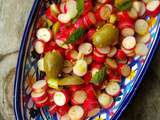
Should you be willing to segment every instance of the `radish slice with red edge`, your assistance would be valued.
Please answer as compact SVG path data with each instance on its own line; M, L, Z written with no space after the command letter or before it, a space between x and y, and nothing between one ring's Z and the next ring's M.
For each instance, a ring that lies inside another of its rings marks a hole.
M132 7L133 5L133 8L137 11L138 15L139 17L140 15L140 17L144 15L146 11L146 8L144 3L140 1L134 1Z
M96 98L96 93L94 88L92 84L88 84L87 86L86 84L85 90L87 94L87 98Z
M95 51L93 53L93 60L98 63L103 63L105 60L105 55L102 55Z
M37 93L44 91L46 91L48 87L47 88L47 84L46 80L39 80L37 81L33 84L32 89L34 92L39 92Z
M125 27L127 28L123 28L121 31L122 36L125 37L129 36L133 36L135 33L134 29L129 27Z
M71 19L69 15L67 14L59 14L58 16L58 20L62 23L68 23Z
M101 106L106 109L108 109L112 106L114 101L113 102L113 97L110 96L105 93L103 93L98 96L98 101Z
M136 46L135 51L136 55L145 56L146 56L149 50L145 44L143 43L138 43Z
M117 48L115 47L111 47L111 49L109 53L106 55L109 57L114 57L115 56L117 52Z
M95 115L100 111L100 107L97 100L98 99L88 98L84 101L83 107L85 111L86 112L88 117L94 116Z
M136 41L135 37L131 36L127 36L129 37L125 37L122 42L122 45L125 49L130 50L134 49L136 45Z
M63 106L57 106L57 111L56 112L60 115L62 116L68 113L69 109L70 108L68 104L67 104Z
M109 53L110 53L111 48L108 46L107 47L101 48L96 48L97 52L103 55L105 55Z
M129 16L130 17L133 19L136 19L138 16L137 10L133 7L127 12Z
M116 82L109 82L106 87L105 89L106 93L110 95L111 96L115 97L118 96L121 90L120 85Z
M131 71L131 67L129 65L125 64L119 64L118 66L118 70L121 75L125 77L128 77L130 75Z
M145 35L148 31L148 22L147 24L146 20L142 19L138 19L137 21L136 19L135 26L135 32L139 34L140 35Z
M51 40L52 38L52 31L46 28L40 28L37 32L36 36L37 36L38 39L44 41L42 42L47 42Z
M88 55L93 51L92 44L90 43L84 43L80 44L78 49L80 53L85 54L83 55Z
M83 90L79 90L75 92L74 92L72 97L72 101L75 105L78 104L83 104L87 97L87 93Z
M61 106L65 105L68 101L68 95L64 92L58 91L60 92L55 92L54 97L54 101L57 106Z
M71 119L72 120L81 120L83 118L84 114L85 113L83 108L80 106L77 105L73 106L69 109L68 114Z
M46 91L44 91L40 93L32 92L31 95L32 99L34 102L43 101L45 98L46 100L47 95Z
M155 0L153 1L149 1L146 6L147 12L147 13L149 16L153 16L153 17L157 15L158 15L158 14L160 10L160 1L159 0Z
M37 101L35 104L37 108L41 108L48 105L48 97L47 97L42 101Z
M35 42L35 43L34 47L36 52L39 54L42 54L44 51L44 43L38 40Z

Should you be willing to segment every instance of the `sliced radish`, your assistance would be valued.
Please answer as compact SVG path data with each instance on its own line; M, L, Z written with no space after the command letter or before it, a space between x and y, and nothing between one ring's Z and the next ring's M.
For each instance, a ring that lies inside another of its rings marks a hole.
M83 77L84 80L86 84L88 84L92 78L92 76L91 72L87 72Z
M136 55L145 56L146 56L149 50L145 44L143 43L138 43L136 46L135 51Z
M87 98L96 98L96 93L94 88L92 84L88 84L90 85L86 85L85 90L87 94Z
M118 67L118 71L122 76L127 77L130 75L131 71L131 67L129 65L125 64L119 64Z
M84 109L80 106L76 105L74 106L73 106L69 109L68 114L71 119L72 120L81 120L83 118L84 114Z
M33 84L32 89L34 92L39 92L37 93L44 91L48 90L47 89L47 84L46 80L39 80L37 81Z
M110 77L109 80L111 82L116 82L121 83L121 76L119 75L114 75Z
M106 87L105 90L109 95L115 97L119 95L121 88L120 90L120 85L116 82L109 82Z
M64 66L62 71L65 73L71 73L73 69L72 63L70 61L66 60L64 62Z
M60 11L63 13L67 13L66 3L64 2L63 1L60 5Z
M84 57L84 59L87 63L88 65L92 63L93 59L92 55L88 55Z
M105 55L102 55L95 51L93 53L93 60L99 63L103 63L105 60Z
M46 28L40 28L37 32L36 36L37 36L38 39L44 41L42 42L47 42L51 40L52 38L52 31Z
M116 54L116 58L119 60L126 60L127 58L125 52L122 50L118 50Z
M111 49L109 53L106 55L109 57L114 57L115 56L117 52L117 48L115 47L111 47Z
M138 13L136 9L133 7L128 11L129 18L130 16L132 19L136 19L138 17Z
M125 37L129 36L133 36L135 32L133 28L125 27L127 28L123 28L121 31L122 36Z
M110 108L112 106L113 102L113 97L110 96L105 93L103 93L98 96L98 101L101 106L106 109Z
M53 2L50 6L50 8L52 11L53 12L56 14L59 14L60 12L56 4L54 3Z
M80 43L79 49L78 47L79 52L85 55L89 55L93 50L92 45L91 43L82 43L81 45Z
M108 68L115 69L118 67L116 62L115 59L107 58L105 62L105 63L110 67Z
M35 103L37 108L41 108L42 107L47 106L48 102L48 97L47 97L42 101L40 101Z
M78 59L78 52L75 50L69 50L71 51L66 51L66 55L65 55L68 60L73 61L77 59Z
M39 41L36 41L34 46L35 50L38 54L42 54L44 51L44 43L38 40Z
M37 93L33 91L31 94L32 99L34 102L43 101L45 98L46 100L47 95L46 91L40 92L42 93Z
M75 0L68 0L66 3L67 14L68 14L70 18L74 18L77 14L78 12L77 8L77 4Z
M136 36L136 40L141 43L145 43L146 44L150 41L151 37L150 33L148 33L142 36L140 35Z
M71 120L69 115L67 114L63 115L60 119L61 120Z
M58 20L62 23L68 23L71 19L69 15L67 14L59 14L58 16Z
M86 28L90 27L90 26L95 24L96 22L95 15L91 12L90 12L84 16L83 19L83 23L86 27Z
M74 85L70 86L69 90L72 92L75 92L82 89L82 86L77 85Z
M137 21L136 19L135 26L135 32L139 34L139 35L143 35L146 34L147 30L148 32L148 23L143 19L138 19Z
M146 6L147 12L147 13L149 16L153 16L153 17L157 15L158 15L158 14L160 11L160 1L159 0L155 0L153 1L149 1Z
M47 91L49 99L53 99L54 93L57 91L54 89L51 89L47 90Z
M97 10L95 14L96 14L96 19L99 20L107 20L111 14L112 12L112 6L108 4L102 6L98 9Z
M81 59L81 60L76 61L76 63L73 68L73 73L78 76L84 76L87 72L87 64L85 60Z
M57 113L62 116L68 113L69 109L70 108L68 104L67 104L63 106L57 106Z
M129 57L134 57L136 54L134 51L128 54L126 55Z
M93 7L92 2L91 0L88 0L84 2L84 7L82 15L84 15L88 13L88 12L92 10Z
M81 104L83 104L87 97L87 93L83 90L79 90L73 93L73 95L72 100L71 100L74 105Z
M121 50L127 55L134 52L134 49L129 50L125 49L122 45Z
M97 52L103 55L109 54L111 50L111 49L108 45L107 47L101 48L96 48Z
M128 27L134 28L134 26L133 19L129 17L128 13L126 12L118 12L117 15L119 21L118 25L119 29L122 29Z
M66 41L66 38L57 38L55 41L58 46L64 49L72 49L73 47L73 46L69 44L69 45L63 43Z
M146 8L144 3L140 1L134 1L133 4L133 8L137 11L138 15L139 16L143 16L146 11Z
M55 92L54 97L54 101L57 106L61 106L65 105L68 101L68 97L66 93L64 92L58 91L60 92Z
M38 65L38 69L41 71L44 71L44 58L40 58L42 59L39 59L37 65Z
M122 42L122 45L125 49L130 50L134 49L136 45L136 41L135 37L131 36L127 36L129 37L125 37Z
M89 117L96 115L99 111L100 109L97 99L90 98L92 99L88 98L87 98L84 103L83 106L84 109L87 114L88 118Z

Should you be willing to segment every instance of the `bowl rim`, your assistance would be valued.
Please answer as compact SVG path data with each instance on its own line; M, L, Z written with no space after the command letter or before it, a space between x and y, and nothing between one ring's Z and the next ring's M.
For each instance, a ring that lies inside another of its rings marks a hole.
M17 63L16 67L16 71L14 83L14 92L13 99L15 119L18 120L23 120L24 116L22 116L21 110L21 106L19 105L20 101L21 89L20 91L21 75L22 71L21 70L24 57L27 39L28 34L33 20L35 16L36 12L35 12L38 7L38 6L41 1L42 0L35 0L31 9L28 19L26 23L25 28L22 39L21 44L19 51ZM150 48L149 52L141 69L139 72L139 73L135 80L135 84L133 86L129 91L127 95L125 97L115 114L112 116L111 120L117 120L122 114L126 108L133 98L136 92L146 73L153 57L156 52L155 52L158 46L160 41L160 37L158 39L158 36L160 36L160 21L159 19L158 23L159 23L157 27L157 33L154 39L155 39L155 41L154 45Z

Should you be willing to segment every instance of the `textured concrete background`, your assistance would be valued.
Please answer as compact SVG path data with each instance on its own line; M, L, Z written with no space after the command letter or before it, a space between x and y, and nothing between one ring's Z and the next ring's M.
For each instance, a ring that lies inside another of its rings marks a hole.
M0 114L0 120L10 120L14 119L12 97L13 99L13 84L15 71L15 67L17 60L17 56L22 35L27 18L30 10L33 3L33 0L0 0ZM152 62L152 64L145 77L145 78L139 88L136 95L127 109L121 118L121 120L160 120L160 66L160 52L157 52L157 54Z

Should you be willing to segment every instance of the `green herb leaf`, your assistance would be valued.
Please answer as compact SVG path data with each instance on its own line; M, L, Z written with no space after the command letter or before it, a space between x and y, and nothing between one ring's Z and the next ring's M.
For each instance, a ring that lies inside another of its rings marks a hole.
M78 13L76 17L72 20L72 23L75 23L83 12L84 8L84 0L77 0L77 7Z
M95 74L92 78L91 83L94 83L92 84L98 85L105 79L106 75L106 71L107 67L105 65L102 69L95 73Z
M84 29L80 27L81 28L79 28L74 32L73 32L69 38L65 43L66 44L70 44L74 43L78 40L83 36L85 31L84 30Z

